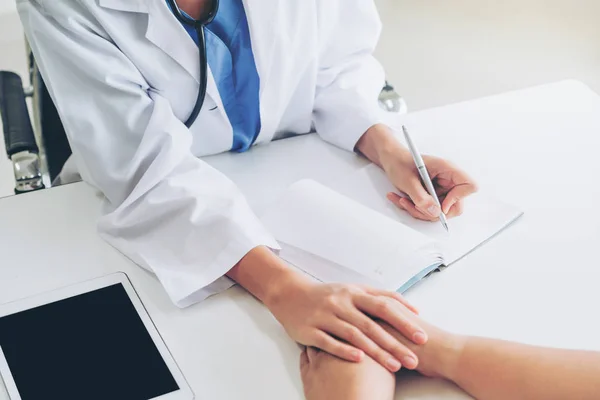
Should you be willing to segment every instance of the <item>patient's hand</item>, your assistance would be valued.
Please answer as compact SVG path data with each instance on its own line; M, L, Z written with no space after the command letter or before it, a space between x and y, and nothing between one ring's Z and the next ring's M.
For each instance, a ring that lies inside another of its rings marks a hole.
M398 340L405 345L416 354L419 360L417 371L426 376L431 377L447 378L457 366L464 344L465 338L458 335L452 334L426 322L417 315L413 313L405 313L411 321L424 329L428 335L428 342L423 345L416 345L407 339L395 329L384 322L379 321L383 328ZM403 308L404 306L396 302L389 302L394 307L398 307Z
M329 354L313 348L306 348L301 355L301 372L305 395L308 400L390 400L394 398L395 382L395 375L369 357L365 357L358 363L345 361Z

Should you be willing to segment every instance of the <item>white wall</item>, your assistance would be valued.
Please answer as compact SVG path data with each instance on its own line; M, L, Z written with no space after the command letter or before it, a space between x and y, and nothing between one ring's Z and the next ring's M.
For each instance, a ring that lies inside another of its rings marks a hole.
M17 11L16 10L16 1L14 0L0 0L0 14L8 13Z
M376 0L383 22L383 35L377 53L391 80L406 99L411 110L422 109L559 80L573 78L582 81L600 94L600 0Z

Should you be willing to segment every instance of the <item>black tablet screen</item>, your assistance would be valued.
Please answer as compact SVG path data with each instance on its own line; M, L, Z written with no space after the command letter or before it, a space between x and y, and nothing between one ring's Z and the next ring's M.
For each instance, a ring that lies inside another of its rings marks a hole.
M0 344L20 394L23 400L59 399L64 400L147 400L179 390L178 386L135 309L122 284L115 285L0 318Z

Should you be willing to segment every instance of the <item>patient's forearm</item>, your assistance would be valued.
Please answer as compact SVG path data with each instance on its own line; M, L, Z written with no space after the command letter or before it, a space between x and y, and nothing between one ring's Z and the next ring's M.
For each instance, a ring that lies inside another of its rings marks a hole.
M414 320L427 332L429 339L425 345L414 345L389 325L381 324L385 329L414 352L419 360L418 371L428 376L448 379L479 400L513 399L550 400L561 400L566 399L589 400L600 398L600 352L555 349L538 347L497 340L451 334L425 322L415 315Z
M600 398L600 353L592 352L543 348L489 339L470 337L466 339L456 366L450 370L448 378L476 398L482 400L509 399L522 399L559 400L567 399L590 400Z

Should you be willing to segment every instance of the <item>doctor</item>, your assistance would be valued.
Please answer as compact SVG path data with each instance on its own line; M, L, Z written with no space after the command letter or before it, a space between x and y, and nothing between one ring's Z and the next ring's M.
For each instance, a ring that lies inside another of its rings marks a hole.
M361 286L316 284L295 273L271 251L279 245L254 214L239 190L228 178L202 161L202 156L229 151L242 152L257 144L265 144L282 134L316 131L324 140L349 151L358 151L384 169L397 188L409 194L410 200L393 196L389 199L418 219L434 220L441 212L422 186L408 151L393 138L376 100L384 82L384 72L372 55L380 32L380 23L373 0L220 0L106 0L17 0L19 12L45 81L64 123L79 174L105 196L104 213L98 224L101 236L139 265L154 273L177 306L186 307L230 287L235 280L265 304L295 340L305 345L317 347L347 360L359 361L365 353L390 370L417 367L417 356L373 321L371 316L388 322L416 344L426 343L427 334L401 311L387 307L386 296L405 302L399 295ZM477 189L467 174L443 160L431 156L425 160L443 198L443 211L452 217L461 213L463 199ZM191 19L206 23L199 27Z

